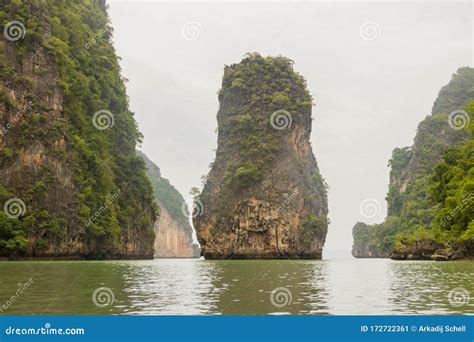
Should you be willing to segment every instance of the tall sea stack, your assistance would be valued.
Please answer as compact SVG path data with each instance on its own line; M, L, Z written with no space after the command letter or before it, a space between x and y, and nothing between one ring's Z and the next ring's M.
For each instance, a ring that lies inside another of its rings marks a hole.
M196 197L194 224L204 257L209 259L232 258L298 258L321 259L327 231L327 204L326 185L320 173L309 142L312 122L312 99L307 89L305 79L293 70L293 62L285 57L264 57L254 53L248 55L239 63L225 67L222 88L219 93L220 108L217 114L218 128L218 146L215 159L200 196Z

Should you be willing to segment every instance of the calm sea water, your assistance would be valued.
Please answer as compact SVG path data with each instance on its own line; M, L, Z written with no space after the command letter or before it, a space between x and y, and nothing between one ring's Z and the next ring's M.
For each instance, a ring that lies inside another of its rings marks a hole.
M474 314L474 262L468 261L442 263L430 262L399 262L382 259L340 259L316 261L275 260L211 261L187 259L161 259L145 261L59 261L3 262L0 266L0 314L45 315L67 314L210 315L218 314L223 315L299 314L308 315L347 314Z

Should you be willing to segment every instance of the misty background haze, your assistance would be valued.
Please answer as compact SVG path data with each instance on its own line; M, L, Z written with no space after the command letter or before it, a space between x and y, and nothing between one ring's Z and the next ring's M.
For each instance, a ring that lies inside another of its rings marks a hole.
M388 161L394 148L411 145L419 122L428 115L439 90L460 66L473 66L472 49L472 2L413 2L391 3L293 2L229 3L108 1L114 33L114 44L121 61L124 76L129 79L127 87L131 108L145 138L141 148L161 169L162 173L188 199L191 186L201 186L201 177L207 174L217 146L216 117L218 106L217 92L220 88L224 65L240 62L246 52L258 52L263 55L282 55L295 60L294 69L306 78L309 90L314 97L312 145L321 173L329 185L329 217L331 222L324 251L324 258L350 255L353 225L358 221L370 223L382 221L386 214L385 196L388 189ZM374 198L381 207L371 218L363 217L360 208L361 202Z

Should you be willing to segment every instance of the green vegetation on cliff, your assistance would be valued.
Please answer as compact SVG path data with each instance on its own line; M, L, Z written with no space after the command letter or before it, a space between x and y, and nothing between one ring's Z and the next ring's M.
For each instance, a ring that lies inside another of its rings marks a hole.
M0 198L2 204L10 198L18 197L26 204L24 216L12 219L0 211L0 255L22 254L33 255L74 255L143 256L152 255L153 235L152 228L156 213L152 188L146 176L144 163L135 153L136 144L142 139L133 116L128 107L128 101L116 54L111 44L111 29L102 0L74 1L70 0L30 1L1 1L0 22L3 26L14 20L23 23L26 29L25 38L12 42L0 39L0 107L5 113L1 123L5 126L27 101L31 101L32 107L5 134L0 145L0 171L1 175ZM97 129L105 122L93 121L93 115L101 109L110 112L106 129Z
M248 54L241 62L225 67L222 88L219 93L219 101L224 102L229 106L225 110L226 116L219 128L219 134L227 137L225 141L233 146L222 146L226 148L231 148L239 151L239 159L227 164L224 179L226 183L236 188L249 186L262 180L270 170L270 165L281 148L279 138L274 129L269 123L270 114L283 109L287 112L296 113L301 110L310 109L312 105L312 99L306 88L306 82L303 77L293 70L293 61L285 57L263 57L257 53ZM299 120L294 115L291 120ZM227 115L230 111L234 115ZM260 111L265 108L265 113Z
M218 131L218 146L215 159L197 203L203 210L193 219L203 255L207 258L321 258L327 230L327 187L321 175L309 141L312 128L312 99L303 77L294 70L292 60L282 56L264 57L255 52L245 56L241 62L224 67L222 88L219 92Z
M474 100L466 108L466 112L469 114L471 122L468 128L470 135L469 140L463 145L449 149L444 153L441 162L436 165L433 172L430 193L437 206L436 214L434 218L435 226L439 228L439 239L442 241L450 241L474 239Z
M474 69L470 67L460 67L455 74L453 74L449 84L441 88L438 96L433 105L432 114L443 113L448 114L455 110L461 109L469 102L474 99Z
M192 228L190 224L188 216L186 216L183 207L185 204L185 200L181 193L172 185L168 179L162 177L159 167L154 163L142 152L138 151L137 153L145 162L147 173L154 190L159 206L164 208L174 220L178 222L180 226L190 233L192 234Z
M389 190L386 198L387 202L389 216L394 215L399 215L404 202L404 194L399 189L401 185L399 181L396 181L402 179L403 172L406 168L412 156L412 152L411 147L405 147L403 148L395 148L392 153L392 157L389 161L388 165L391 169L390 173L390 177L391 181L389 186Z
M413 147L396 148L389 163L391 168L389 190L387 195L388 215L384 223L369 226L359 223L353 229L354 243L353 254L357 256L368 256L368 251L373 256L389 256L392 252L392 257L404 259L409 255L422 258L428 257L436 252L442 253L449 258L457 258L474 254L473 246L474 236L474 157L473 153L474 89L474 69L465 67L459 69L453 76L449 84L442 88L433 107L433 113L420 123Z

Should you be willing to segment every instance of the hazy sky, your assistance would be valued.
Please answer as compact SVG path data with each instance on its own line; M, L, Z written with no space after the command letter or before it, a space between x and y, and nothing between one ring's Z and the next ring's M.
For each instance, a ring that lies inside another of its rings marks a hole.
M329 214L331 222L324 253L325 257L349 255L352 243L351 230L356 221L381 222L386 214L385 198L388 181L387 162L394 147L411 145L418 123L429 113L439 90L460 66L472 65L473 11L470 2L339 2L265 2L257 3L235 2L213 2L109 1L111 19L114 29L114 43L121 60L124 76L129 79L127 86L131 106L144 136L143 151L161 168L163 176L167 178L187 197L191 186L201 186L201 176L208 173L208 166L214 159L217 137L215 133L218 106L217 93L221 85L224 65L239 62L246 52L258 52L264 55L283 55L295 60L295 69L305 77L316 104L313 108L313 129L311 141L322 174L329 185Z

